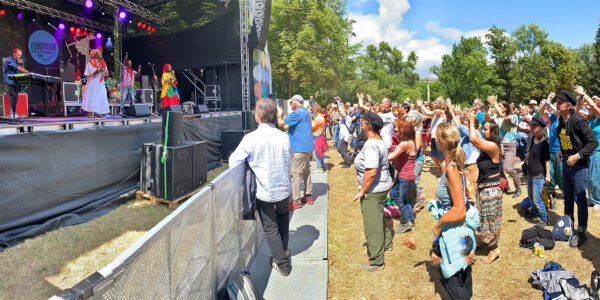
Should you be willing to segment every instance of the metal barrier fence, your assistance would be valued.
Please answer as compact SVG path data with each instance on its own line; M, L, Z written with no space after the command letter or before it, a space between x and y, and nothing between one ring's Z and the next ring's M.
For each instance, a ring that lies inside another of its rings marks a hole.
M219 289L225 286L229 274L232 270L245 269L258 249L258 242L262 237L262 229L258 221L241 219L244 185L245 165L242 164L224 172L145 234L137 242L122 253L111 263L75 286L60 293L52 298L60 299L215 299Z

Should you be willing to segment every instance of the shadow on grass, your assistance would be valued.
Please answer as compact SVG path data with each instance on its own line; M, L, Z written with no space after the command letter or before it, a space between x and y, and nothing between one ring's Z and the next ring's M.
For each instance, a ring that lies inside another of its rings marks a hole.
M424 265L426 266L426 269L429 275L429 281L433 283L436 294L440 295L441 299L450 299L450 298L446 291L441 282L441 276L440 267L432 264L430 260L424 260L414 265L414 268Z

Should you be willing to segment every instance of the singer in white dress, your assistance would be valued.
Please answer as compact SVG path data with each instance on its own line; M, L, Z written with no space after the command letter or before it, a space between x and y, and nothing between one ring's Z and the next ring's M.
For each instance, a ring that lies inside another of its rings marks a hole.
M95 49L90 53L91 58L86 67L84 74L87 78L87 83L82 103L82 107L88 114L88 116L107 114L109 113L109 107L107 94L104 78L107 73L106 65L99 50Z

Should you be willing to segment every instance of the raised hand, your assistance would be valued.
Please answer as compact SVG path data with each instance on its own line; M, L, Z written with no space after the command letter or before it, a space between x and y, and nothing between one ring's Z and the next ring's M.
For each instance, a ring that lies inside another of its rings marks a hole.
M584 95L585 93L585 92L582 86L578 85L575 85L574 87L574 91L579 95Z
M548 96L547 98L547 102L550 103L551 103L551 102L554 98L555 97L555 93L553 92L551 92Z
M487 97L487 101L488 103L494 105L492 104L496 103L497 99L497 96L493 95L494 96L489 96Z

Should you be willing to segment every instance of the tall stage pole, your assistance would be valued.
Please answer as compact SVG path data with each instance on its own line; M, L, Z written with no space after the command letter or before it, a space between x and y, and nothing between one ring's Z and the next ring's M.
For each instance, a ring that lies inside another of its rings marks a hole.
M121 79L121 73L120 69L121 61L122 39L121 25L119 19L118 12L119 14L119 10L118 8L115 9L114 28L113 26L114 45L113 43L114 50L113 54L114 64L114 69L115 75L114 80L120 83Z

